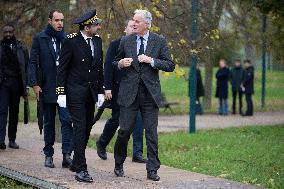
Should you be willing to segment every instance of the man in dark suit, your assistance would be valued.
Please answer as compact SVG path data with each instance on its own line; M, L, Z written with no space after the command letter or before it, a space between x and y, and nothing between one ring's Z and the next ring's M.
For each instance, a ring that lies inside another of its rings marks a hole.
M245 59L247 60L244 60L244 65L245 69L244 76L242 83L242 89L245 95L246 99L247 109L244 115L242 116L253 116L253 107L252 96L254 93L254 68L250 60L249 59Z
M135 23L134 26L134 32L135 34L123 37L121 40L118 54L114 63L124 74L121 80L118 97L118 103L120 106L120 127L114 149L115 165L114 173L119 177L124 176L123 165L127 155L127 143L135 125L136 117L139 110L142 115L143 123L145 130L147 149L147 153L148 161L146 166L147 172L147 178L156 181L157 181L161 178L156 174L160 166L160 161L158 157L158 135L157 131L159 107L162 99L160 82L159 79L159 70L170 72L174 71L175 66L171 59L169 54L166 39L148 30L151 26L152 16L150 12L145 10L136 10L133 19Z
M230 75L230 79L232 87L232 95L233 99L232 108L232 114L236 114L236 100L238 94L239 104L239 114L242 115L242 99L243 93L241 89L241 85L244 75L244 69L242 68L240 59L236 59L234 65L234 66L231 70Z
M7 121L8 114L9 116L8 129L9 147L14 149L18 149L19 145L15 142L18 122L19 106L21 96L27 98L28 92L26 88L27 84L27 68L29 56L28 51L21 42L17 40L14 34L15 30L14 26L10 24L6 24L3 28L3 40L0 41L0 149L6 149L5 141Z
M104 80L106 100L111 100L112 114L112 118L108 119L105 125L103 132L99 138L96 143L97 149L97 154L101 159L106 160L107 158L106 148L109 143L113 137L119 125L119 106L117 103L117 97L119 89L119 85L122 75L121 70L114 67L112 63L114 59L117 54L121 38L118 39L111 42L107 51L105 64L104 67ZM133 132L133 157L132 161L139 163L145 163L148 161L143 158L143 126L141 114L140 112L137 117L136 125ZM124 32L129 35L133 33L134 20L127 20L127 25Z
M102 105L104 100L103 77L103 61L102 42L101 38L96 35L101 28L100 24L102 20L97 17L96 10L94 10L87 13L81 17L74 20L74 23L79 25L80 32L70 35L63 45L59 60L59 65L57 75L57 86L58 102L60 106L66 106L66 103L72 119L74 132L74 155L71 170L76 172L75 179L81 182L93 182L92 177L88 174L85 153L86 148L90 134L94 117L95 103L97 102L98 108Z
M53 158L54 150L53 146L55 141L55 123L56 107L58 110L59 118L61 123L62 143L62 150L63 156L62 167L66 168L70 167L72 160L70 157L73 149L72 138L73 131L72 126L71 118L67 109L63 107L59 107L57 103L56 86L56 71L59 64L59 55L62 43L66 36L66 35L63 29L63 23L64 17L61 11L57 10L52 10L49 14L47 27L41 32L35 35L33 39L29 67L29 80L30 86L32 86L38 100L42 100L44 123L44 137L45 145L43 149L45 156L45 167L54 168Z

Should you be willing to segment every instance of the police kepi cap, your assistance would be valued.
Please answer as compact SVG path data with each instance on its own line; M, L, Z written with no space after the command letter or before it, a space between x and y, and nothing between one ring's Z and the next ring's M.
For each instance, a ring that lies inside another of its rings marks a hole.
M89 11L82 16L78 18L74 19L73 24L85 25L94 24L100 24L102 21L103 20L97 17L96 11L95 9L90 11Z

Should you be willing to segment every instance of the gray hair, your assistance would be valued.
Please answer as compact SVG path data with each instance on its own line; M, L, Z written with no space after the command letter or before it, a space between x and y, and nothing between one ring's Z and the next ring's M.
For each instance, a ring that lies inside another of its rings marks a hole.
M142 14L145 22L149 25L149 29L151 27L152 17L152 15L149 11L140 9L136 9L134 12L134 14Z

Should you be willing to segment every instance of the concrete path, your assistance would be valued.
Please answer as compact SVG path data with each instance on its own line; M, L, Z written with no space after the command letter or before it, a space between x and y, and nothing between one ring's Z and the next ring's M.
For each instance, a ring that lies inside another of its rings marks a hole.
M20 124L18 130L17 141L20 145L20 149L16 150L8 149L4 150L0 150L0 168L8 168L31 177L25 180L32 180L32 178L36 178L53 183L57 186L56 188L62 187L67 188L85 188L100 189L104 188L108 189L119 188L129 189L144 188L155 188L194 189L204 188L215 189L219 189L224 188L233 189L237 188L242 189L249 189L260 188L258 187L249 185L201 174L191 172L177 169L165 166L161 166L159 173L161 177L161 181L157 182L146 180L146 174L145 165L143 164L132 163L128 157L124 166L125 172L125 177L119 178L115 176L113 172L114 165L113 154L108 154L109 159L105 161L100 159L97 155L95 150L89 149L86 150L86 154L89 171L95 181L91 184L87 184L76 182L74 179L74 174L67 169L62 169L61 166L62 156L60 150L61 149L60 144L56 143L55 148L54 160L56 168L52 169L43 167L44 155L42 154L43 138L39 134L38 129L35 123L26 125ZM178 125L174 128L180 129L180 125ZM167 122L170 127L169 121ZM180 120L176 120L178 123Z
M203 129L219 128L236 127L248 126L263 125L269 125L284 124L284 111L280 111L278 112L259 112L255 113L253 117L243 117L239 115L233 115L223 116L212 114L198 115L196 119L196 130ZM181 115L179 116L159 116L159 121L158 132L171 132L179 130L188 130L189 120L189 115ZM95 126L92 130L92 134L101 134L106 120L99 120Z

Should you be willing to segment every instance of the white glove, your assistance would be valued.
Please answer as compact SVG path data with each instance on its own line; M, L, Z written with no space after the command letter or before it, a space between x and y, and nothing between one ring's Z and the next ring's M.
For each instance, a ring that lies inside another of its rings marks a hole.
M102 106L105 100L104 94L98 94L98 98L97 105L98 108Z
M57 101L58 105L63 108L66 108L66 95L59 95Z

